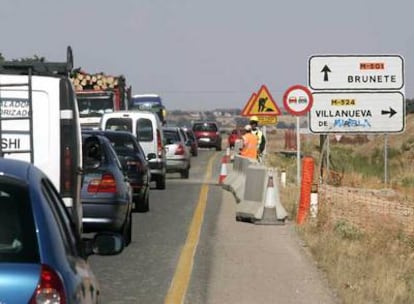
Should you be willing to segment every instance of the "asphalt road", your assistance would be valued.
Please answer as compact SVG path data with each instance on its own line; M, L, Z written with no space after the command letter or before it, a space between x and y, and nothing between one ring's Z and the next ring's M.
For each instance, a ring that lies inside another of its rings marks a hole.
M189 180L182 180L178 174L168 174L166 190L152 190L150 198L150 213L135 213L133 217L133 242L120 255L109 257L92 256L89 260L96 275L100 281L102 292L102 303L216 303L319 303L339 303L295 233L293 224L288 222L284 225L272 226L261 226L235 221L235 201L230 193L225 191L217 185L220 168L220 159L224 152L201 150L198 157L192 158L192 166Z

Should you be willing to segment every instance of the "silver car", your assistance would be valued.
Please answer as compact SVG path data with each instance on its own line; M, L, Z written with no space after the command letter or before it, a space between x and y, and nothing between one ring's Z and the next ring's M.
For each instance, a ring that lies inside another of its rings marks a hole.
M191 166L191 142L187 140L182 129L178 127L163 127L166 154L167 166L166 165L167 172L179 172L182 178L189 178L189 173Z

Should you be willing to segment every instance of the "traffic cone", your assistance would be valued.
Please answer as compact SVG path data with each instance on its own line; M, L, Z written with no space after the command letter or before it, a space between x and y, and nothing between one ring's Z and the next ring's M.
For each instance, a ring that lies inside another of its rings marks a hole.
M223 184L224 181L227 176L227 169L226 160L224 156L222 159L219 178L218 184Z
M284 224L286 217L287 219L287 214L283 207L280 203L279 198L279 193L275 187L274 183L273 170L269 170L268 181L265 198L263 213L262 219L255 222L255 224L264 225L271 225Z

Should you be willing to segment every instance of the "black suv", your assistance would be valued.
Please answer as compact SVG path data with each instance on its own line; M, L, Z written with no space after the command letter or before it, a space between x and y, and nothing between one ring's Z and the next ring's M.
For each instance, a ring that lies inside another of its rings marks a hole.
M213 121L204 121L202 122L197 122L193 123L192 129L196 137L197 141L199 147L215 148L218 152L222 150L222 138L217 123Z

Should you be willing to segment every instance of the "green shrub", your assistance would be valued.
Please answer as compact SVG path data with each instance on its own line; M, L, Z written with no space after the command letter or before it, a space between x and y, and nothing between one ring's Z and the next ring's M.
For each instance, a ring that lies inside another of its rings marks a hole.
M335 233L341 237L343 239L354 240L358 240L362 239L363 235L363 233L356 227L344 220L340 220L335 224L334 229Z

